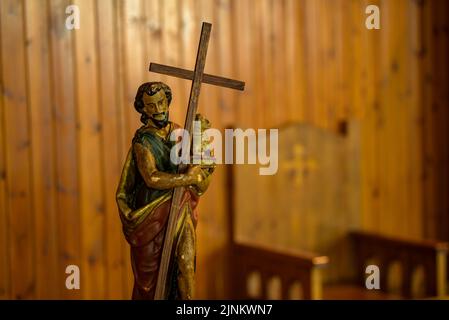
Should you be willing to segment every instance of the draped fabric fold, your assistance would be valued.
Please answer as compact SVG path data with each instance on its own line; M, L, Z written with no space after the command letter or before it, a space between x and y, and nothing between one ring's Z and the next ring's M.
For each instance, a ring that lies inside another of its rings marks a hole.
M125 237L131 248L131 257L135 283L134 281L133 299L153 299L156 285L163 244L170 208L173 189L163 190L155 190L146 186L141 176L131 147L126 158L116 195L117 203ZM198 194L193 188L187 187L184 191L179 212L176 212L177 218L176 230L172 255L167 283L169 295L168 299L191 299L194 291L194 279L196 247L196 238L195 231L197 220L196 208L199 198ZM158 169L165 172L175 172L176 167L171 164L169 157L170 143L153 134L138 130L132 144L139 143L150 149L155 158ZM179 238L183 239L183 244L179 245Z

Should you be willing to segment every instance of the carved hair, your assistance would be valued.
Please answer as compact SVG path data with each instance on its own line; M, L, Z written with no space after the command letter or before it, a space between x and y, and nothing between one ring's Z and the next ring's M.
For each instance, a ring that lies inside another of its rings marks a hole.
M134 106L137 112L141 113L141 122L145 124L147 123L148 119L147 115L142 111L144 106L143 103L143 94L146 93L151 96L155 94L161 90L163 90L168 101L168 105L170 105L172 98L172 94L171 90L169 86L162 82L146 82L141 85L138 89L135 97Z

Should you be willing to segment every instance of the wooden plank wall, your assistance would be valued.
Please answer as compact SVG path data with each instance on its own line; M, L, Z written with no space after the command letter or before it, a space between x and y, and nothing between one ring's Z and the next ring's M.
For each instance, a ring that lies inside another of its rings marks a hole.
M201 20L214 23L206 71L245 80L248 87L243 94L206 86L202 90L200 111L206 114L219 129L229 125L267 128L293 121L302 121L335 131L340 121L351 118L360 119L362 131L362 202L361 219L366 229L389 234L448 239L448 89L448 35L447 2L443 0L369 0L100 0L1 0L0 5L0 251L0 298L129 298L132 287L128 248L122 236L114 199L115 189L123 161L139 119L132 106L136 89L142 81L165 80L175 92L170 114L177 122L182 122L189 90L187 81L147 73L148 63L152 61L193 68ZM223 296L225 261L221 253L226 241L225 181L223 168L218 168L212 186L200 205L198 273L198 298L218 298ZM65 290L65 266L75 264L81 267L81 291ZM381 9L381 30L371 31L365 28L365 6L377 3ZM81 9L81 29L70 31L65 29L66 7L73 3Z

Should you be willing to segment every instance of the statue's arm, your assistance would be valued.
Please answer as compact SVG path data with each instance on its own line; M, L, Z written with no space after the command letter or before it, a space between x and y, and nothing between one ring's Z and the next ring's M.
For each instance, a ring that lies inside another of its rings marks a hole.
M135 143L133 147L138 169L146 185L151 188L160 190L192 185L196 185L204 180L204 177L199 166L192 167L185 173L177 174L173 174L160 171L157 170L155 159L150 150L140 143Z

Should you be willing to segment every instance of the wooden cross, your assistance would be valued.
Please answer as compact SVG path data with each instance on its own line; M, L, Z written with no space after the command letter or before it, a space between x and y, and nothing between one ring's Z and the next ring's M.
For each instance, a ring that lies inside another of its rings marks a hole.
M243 91L245 83L240 81L207 74L204 74L204 70L209 39L212 25L209 23L203 22L194 71L158 64L150 63L149 71L160 73L185 79L192 80L192 84L190 94L184 128L189 134L190 142L192 138L191 131L194 119L196 114L201 84L203 82L219 86L226 87ZM176 219L176 214L180 209L181 200L183 192L183 187L174 188L171 206L168 219L167 226L157 282L155 294L155 300L167 299L167 277L169 269L175 231ZM184 172L188 164L182 163L178 165L178 172Z
M317 165L315 159L306 158L304 151L304 147L298 143L293 146L293 159L289 161L285 161L282 165L284 169L293 171L295 175L295 179L294 181L296 186L301 186L302 182L303 175L308 173L309 171L317 169Z

